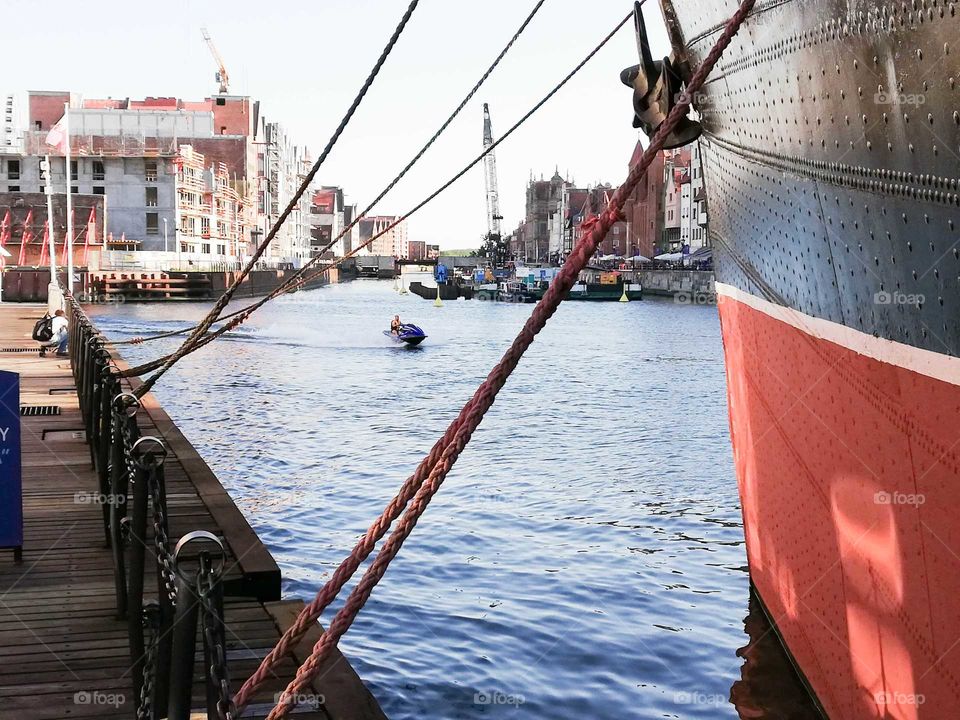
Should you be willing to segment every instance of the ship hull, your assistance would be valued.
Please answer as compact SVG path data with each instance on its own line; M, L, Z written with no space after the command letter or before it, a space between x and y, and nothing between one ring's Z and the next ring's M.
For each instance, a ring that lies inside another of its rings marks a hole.
M960 605L960 577L955 547L960 547L960 525L954 521L960 498L956 427L960 393L960 360L872 337L792 310L717 283L727 369L731 429L752 581L783 639L829 718L952 718L960 702L956 669L960 664Z
M834 720L900 719L937 720L956 717L960 693L960 464L960 86L955 58L960 50L960 6L943 0L892 4L859 0L760 0L695 102L704 125L702 147L728 382L730 420L751 577L773 622L826 714ZM662 1L666 17L694 66L708 52L737 2Z

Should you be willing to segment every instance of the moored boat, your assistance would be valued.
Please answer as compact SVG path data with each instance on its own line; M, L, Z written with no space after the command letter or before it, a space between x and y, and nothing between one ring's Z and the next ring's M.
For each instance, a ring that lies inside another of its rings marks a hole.
M702 123L702 144L727 372L731 428L752 583L798 668L830 719L893 718L928 720L954 717L960 702L960 608L960 527L954 518L960 502L960 321L960 211L960 115L954 57L960 32L956 1L924 0L906 3L771 0L757 4L695 101ZM703 60L737 6L735 1L660 0L674 46L671 67L682 75Z

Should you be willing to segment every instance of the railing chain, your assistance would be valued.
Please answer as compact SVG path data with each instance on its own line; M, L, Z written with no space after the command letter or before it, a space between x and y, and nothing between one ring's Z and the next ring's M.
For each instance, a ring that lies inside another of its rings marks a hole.
M157 672L157 652L159 636L159 609L154 601L144 606L142 618L144 632L147 636L146 651L143 670L143 680L139 696L137 711L137 720L154 720L153 693Z

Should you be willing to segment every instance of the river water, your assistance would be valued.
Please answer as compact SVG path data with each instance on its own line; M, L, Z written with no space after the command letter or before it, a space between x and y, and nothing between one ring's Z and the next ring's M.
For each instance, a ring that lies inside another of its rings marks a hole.
M533 344L349 633L341 640L342 649L392 720L447 718L766 718L770 720L815 717L751 596L729 438L719 322L715 308L648 299L630 304L566 302ZM392 282L363 280L287 296L267 305L236 333L183 360L154 390L165 407L217 474L282 566L287 597L312 597L489 372L531 312L532 306L459 300L438 308L416 296L395 294ZM118 339L170 330L202 317L210 303L94 306L93 319L108 336ZM423 327L430 338L417 350L397 346L381 334L394 313ZM176 338L122 349L132 363L175 349Z

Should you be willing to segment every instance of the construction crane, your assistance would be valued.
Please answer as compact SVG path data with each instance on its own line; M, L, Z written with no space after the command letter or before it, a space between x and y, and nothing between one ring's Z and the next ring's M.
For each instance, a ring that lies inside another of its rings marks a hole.
M488 151L484 159L488 228L488 232L484 248L486 254L497 266L506 260L506 253L502 241L500 220L504 219L500 216L495 153L490 149L494 144L490 114L488 104L484 102L483 109L483 144L484 152Z
M214 59L218 66L218 70L215 76L216 81L219 83L219 94L228 94L229 77L223 61L213 42L213 41L206 28L201 28L202 35Z

